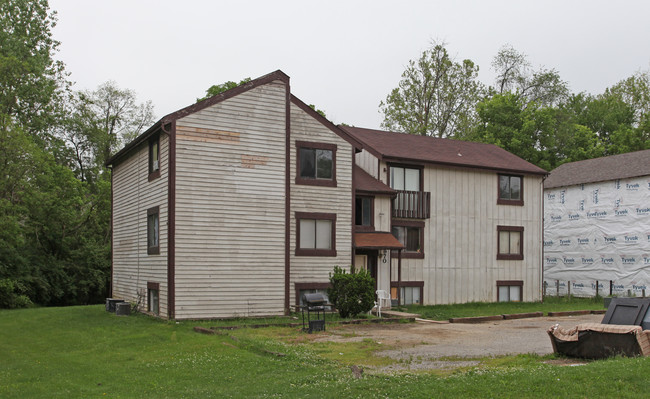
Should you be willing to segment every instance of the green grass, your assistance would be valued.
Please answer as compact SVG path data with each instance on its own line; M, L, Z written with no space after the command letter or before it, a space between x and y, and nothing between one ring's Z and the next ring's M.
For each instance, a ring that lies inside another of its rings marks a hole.
M543 303L535 302L516 302L472 303L449 305L441 305L427 306L413 305L405 306L404 309L409 312L420 314L422 318L437 320L447 320L451 318L458 317L489 316L494 315L535 312L544 312L545 315L550 311L596 310L605 310L602 298L553 297L546 297Z
M139 315L120 317L104 311L103 306L0 310L0 398L126 398L289 397L342 398L365 397L462 397L479 398L502 397L567 397L571 398L598 397L646 397L650 376L650 358L599 360L580 367L562 367L544 364L538 356L525 355L484 360L479 367L466 368L445 377L431 372L404 373L393 375L366 373L356 380L348 366L371 356L378 344L370 340L363 340L357 344L325 344L314 341L318 334L304 334L297 328L280 327L223 331L216 335L205 335L192 332L196 322L166 322Z

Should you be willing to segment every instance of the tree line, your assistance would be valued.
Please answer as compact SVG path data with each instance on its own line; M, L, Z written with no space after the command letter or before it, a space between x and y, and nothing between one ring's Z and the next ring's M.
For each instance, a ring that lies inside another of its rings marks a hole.
M51 35L56 22L56 14L50 10L47 0L2 0L0 4L0 213L0 308L11 308L38 305L65 305L99 303L109 294L111 190L110 173L104 165L110 154L154 122L152 103L137 103L135 92L118 88L114 82L103 83L95 91L73 91L64 64L54 58L59 44Z
M110 293L111 225L111 179L105 163L110 156L154 122L152 102L138 103L134 91L119 88L115 82L106 82L94 90L75 91L62 62L55 59L60 43L53 38L52 30L56 23L56 13L50 10L48 0L1 0L0 5L0 178L0 309L37 305L50 306L100 303ZM523 54L507 46L499 51L492 65L498 75L494 85L486 87L477 80L479 67L470 60L456 61L450 57L444 45L436 43L408 65L398 85L379 106L385 117L381 127L401 132L494 143L548 170L566 162L649 148L650 116L650 85L648 72L639 72L595 96L584 93L572 94L555 69L533 69ZM233 81L208 88L206 98L238 85Z
M572 93L567 83L555 69L533 68L526 55L507 45L502 47L494 58L491 66L496 74L494 85L486 86L478 80L479 66L469 59L457 61L450 56L444 44L434 43L416 59L409 62L397 86L379 106L384 117L382 128L407 133L482 142L495 144L538 166L550 171L563 163L628 152L650 148L650 71L640 71L608 88L602 94Z

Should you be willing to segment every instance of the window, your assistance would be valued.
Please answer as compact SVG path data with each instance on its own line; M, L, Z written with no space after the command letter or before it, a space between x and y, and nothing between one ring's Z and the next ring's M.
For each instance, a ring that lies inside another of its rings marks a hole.
M402 254L402 258L424 258L423 241L424 243L424 222L411 221L393 220L392 233L405 248ZM397 257L397 251L391 251L392 257Z
M499 175L499 195L497 203L507 205L523 205L523 180L522 176L506 175Z
M155 207L147 210L147 253L151 255L152 254L159 254L159 207Z
M373 197L358 197L358 195L355 199L355 225L359 227L364 227L371 230L373 225Z
M497 226L498 236L498 248L497 259L502 260L523 260L523 236L524 228L519 226Z
M522 293L523 281L517 280L512 281L497 281L498 298L498 302L518 302L522 301Z
M149 173L148 180L150 181L156 178L160 177L160 155L159 140L159 136L156 136L149 141Z
M147 282L148 296L148 301L147 310L155 315L159 315L159 283Z
M327 186L336 187L336 150L337 146L332 144L304 142L297 141L297 172L296 183L300 184Z
M394 166L390 166L390 187L396 190L405 191L420 191L420 168L413 168Z
M295 255L300 256L336 256L335 244L336 240L335 228L336 218L335 214L296 212L297 230L297 242Z
M401 281L400 294L401 304L404 305L422 304L422 294L424 283L423 281ZM393 281L391 284L391 297L393 300L397 300L397 294L398 282Z

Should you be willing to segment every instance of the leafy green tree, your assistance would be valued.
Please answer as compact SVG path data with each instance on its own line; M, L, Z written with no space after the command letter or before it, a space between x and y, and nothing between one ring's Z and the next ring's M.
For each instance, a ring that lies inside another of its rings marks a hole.
M251 81L251 77L247 77L242 80L238 83L232 81L228 81L224 83L212 86L206 90L206 96L199 98L197 98L197 103L204 100L236 87L242 85Z
M499 94L512 93L519 96L524 100L522 104L523 107L535 106L542 107L555 106L566 100L569 94L568 84L560 78L559 73L553 69L544 69L534 70L528 60L526 55L518 51L511 46L505 45L499 51L493 60L492 67L497 73L495 91Z
M64 66L62 62L54 60L53 56L57 50L59 42L53 39L51 30L56 24L55 12L50 12L47 0L2 0L0 4L0 126L7 126L14 121L31 134L43 133L61 117L61 105L69 85L65 78Z
M364 270L354 271L348 273L343 269L338 266L334 268L334 273L330 275L330 280L331 288L328 289L328 297L330 302L334 304L341 317L345 318L349 317L353 317L358 314L370 311L374 305L374 290L375 282L368 271Z
M411 60L404 72L397 88L393 89L386 99L380 103L380 111L385 116L381 126L386 129L414 134L442 137L452 137L459 134L473 124L475 114L474 109L483 88L477 77L479 68L469 58L458 63L451 58L443 44L435 44L432 48L425 50L417 61Z

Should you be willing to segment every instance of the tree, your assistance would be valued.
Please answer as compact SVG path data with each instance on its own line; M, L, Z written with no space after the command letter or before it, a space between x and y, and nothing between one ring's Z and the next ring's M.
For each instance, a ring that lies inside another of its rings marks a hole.
M497 94L504 94L508 92L518 95L524 99L523 106L556 106L569 96L568 84L560 78L559 73L553 69L545 69L533 70L525 54L519 52L509 45L505 45L499 51L491 64L497 75L495 90Z
M453 137L466 129L473 123L475 106L483 87L477 80L478 66L468 59L458 62L452 60L443 44L435 44L432 48L425 50L417 61L411 60L404 72L397 88L393 89L386 99L380 103L380 111L385 115L381 126L386 129L414 134L443 137Z
M115 82L110 81L102 84L94 91L84 91L76 92L68 105L68 116L65 120L60 135L65 141L69 149L69 156L81 180L92 178L103 170L104 164L113 153L138 136L146 128L154 122L153 106L151 101L138 104L136 93L132 90L119 88Z
M212 86L206 90L206 95L201 98L197 98L197 102L199 102L219 94L226 91L244 84L250 82L252 78L248 77L242 80L238 83L232 81L228 81L224 83Z
M42 133L55 123L61 115L61 105L69 85L65 78L64 66L62 62L53 60L53 56L60 43L53 39L51 30L56 24L55 12L50 13L47 0L2 0L0 4L0 126L7 126L14 121L29 133L33 134Z

